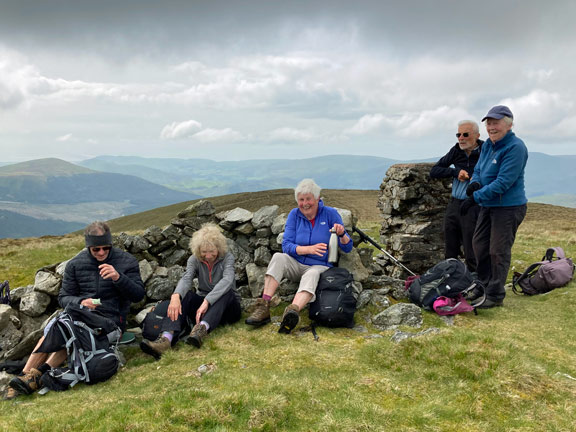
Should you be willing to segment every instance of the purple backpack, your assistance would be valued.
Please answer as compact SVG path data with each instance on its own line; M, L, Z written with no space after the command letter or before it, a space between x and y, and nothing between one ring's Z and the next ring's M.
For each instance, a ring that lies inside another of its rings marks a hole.
M529 266L523 274L515 272L513 278L513 292L517 294L534 295L545 293L569 283L573 277L574 269L574 265L571 259L566 257L562 247L548 248L541 262L534 263ZM556 253L556 258L553 257Z

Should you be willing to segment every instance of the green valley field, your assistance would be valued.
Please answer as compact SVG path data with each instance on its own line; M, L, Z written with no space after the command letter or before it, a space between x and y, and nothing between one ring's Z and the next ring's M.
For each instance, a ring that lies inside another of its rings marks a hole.
M439 332L397 343L389 340L394 331L379 331L367 319L377 311L370 308L357 311L356 322L368 331L319 328L319 342L315 342L310 332L294 332L289 336L278 334L275 323L256 330L241 323L215 330L200 350L183 344L157 361L141 353L137 346L123 349L129 363L110 381L93 386L79 385L69 392L19 397L13 401L1 401L0 430L13 431L447 431L567 431L576 430L576 284L573 280L568 286L537 297L521 297L508 292L504 307L456 316L452 327L433 313L425 312L423 329L401 328L409 333L435 327ZM547 247L561 246L571 258L576 256L576 209L529 203L527 219L521 225L513 251L512 264L518 271L541 259ZM81 235L68 236L0 240L0 279L9 279L13 288L33 283L35 269L72 257L84 244ZM346 191L324 190L326 204L356 211L360 227L369 227L376 236L380 216L376 206L378 191ZM239 206L251 210L276 203L285 211L295 206L292 190L277 190L223 196L210 199L219 211ZM111 220L113 231L139 232L151 225L166 225L188 202ZM274 314L279 316L283 308L279 305ZM207 373L197 372L202 364Z

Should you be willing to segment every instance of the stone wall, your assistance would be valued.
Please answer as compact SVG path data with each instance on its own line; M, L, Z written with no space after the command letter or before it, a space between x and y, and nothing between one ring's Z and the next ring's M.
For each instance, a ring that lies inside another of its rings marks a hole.
M417 164L400 164L394 165L389 168L381 185L378 204L383 216L382 226L380 232L380 244L393 256L409 269L417 274L422 273L444 258L443 219L450 195L452 179L430 179L429 173L433 163L419 163ZM387 273L395 277L406 278L409 274L389 259L384 259L384 263Z

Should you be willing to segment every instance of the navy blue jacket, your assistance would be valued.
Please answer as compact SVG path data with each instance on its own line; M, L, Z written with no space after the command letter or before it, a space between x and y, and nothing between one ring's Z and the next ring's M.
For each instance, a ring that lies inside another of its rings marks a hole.
M469 181L462 182L458 180L458 175L461 170L465 170L471 178L476 165L479 159L483 142L482 140L477 140L478 147L472 151L468 156L465 151L461 149L458 143L453 146L446 155L441 158L431 169L430 174L430 178L453 178L452 192L452 196L458 199L466 199L467 197L465 192L468 185ZM450 168L453 164L454 168Z
M325 243L328 245L331 233L329 231L335 223L343 224L342 219L336 209L324 205L320 199L318 210L313 228L311 223L301 212L298 208L292 209L287 218L282 245L283 252L291 256L301 263L307 265L320 265L332 267L332 263L328 263L328 250L323 256L311 255L297 255L296 250L297 246L307 246L319 243ZM350 241L345 245L341 243L339 238L339 245L342 250L347 253L351 251L354 243Z
M489 138L483 146L479 161L475 168L471 182L479 182L482 188L474 192L474 200L484 207L505 207L522 205L527 203L527 198L525 194L524 174L528 156L528 151L523 141L517 137L511 130L503 138L494 144Z
M102 304L95 309L105 316L114 320L122 329L125 325L124 321L127 308L131 302L138 302L144 297L145 293L144 285L141 279L138 262L132 255L117 248L112 248L106 260L101 262L95 259L87 248L69 261L66 267L58 299L60 304L64 308L70 303L78 304L83 300L89 298L99 298ZM104 279L100 276L98 266L105 263L112 265L120 276L116 283L110 279Z

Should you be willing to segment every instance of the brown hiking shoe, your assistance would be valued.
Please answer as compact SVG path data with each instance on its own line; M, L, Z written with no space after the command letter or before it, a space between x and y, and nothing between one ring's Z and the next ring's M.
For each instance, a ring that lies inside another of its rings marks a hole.
M171 348L171 343L167 338L163 336L159 336L155 341L149 341L145 339L140 344L141 350L147 354L151 355L157 360L161 358L162 354Z
M270 301L262 298L258 298L255 303L255 307L252 313L245 321L246 324L254 326L261 326L270 322Z
M194 346L198 348L202 347L203 340L207 335L208 333L205 325L201 324L196 324L193 328L186 342L186 343Z
M4 394L3 399L6 400L10 400L15 398L20 395L20 392L17 390L9 386L8 386Z
M21 394L25 394L29 395L41 388L40 380L42 373L38 370L34 368L30 368L32 369L23 376L18 376L14 378L9 382L9 386Z
M289 334L297 325L299 321L299 310L298 306L294 304L289 304L286 308L283 315L281 324L278 332L280 333Z

